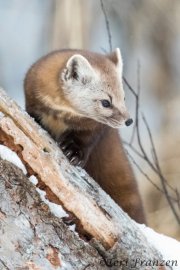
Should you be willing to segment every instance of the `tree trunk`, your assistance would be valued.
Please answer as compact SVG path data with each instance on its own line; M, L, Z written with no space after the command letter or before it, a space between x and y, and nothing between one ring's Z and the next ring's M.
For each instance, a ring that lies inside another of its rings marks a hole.
M6 161L0 159L0 269L32 269L36 270L45 269L114 269L166 269L158 266L134 265L137 259L144 261L156 260L161 261L162 255L147 240L134 221L130 219L98 185L93 179L88 176L84 170L71 166L55 143L46 132L41 129L36 123L11 100L7 97L4 91L0 89L0 144L4 144L17 153L27 170L26 175L18 168ZM49 201L64 209L67 214L58 218L49 211ZM35 186L27 179L34 174L37 178L38 182ZM42 199L42 192L46 192L46 198ZM71 230L74 223L75 231Z

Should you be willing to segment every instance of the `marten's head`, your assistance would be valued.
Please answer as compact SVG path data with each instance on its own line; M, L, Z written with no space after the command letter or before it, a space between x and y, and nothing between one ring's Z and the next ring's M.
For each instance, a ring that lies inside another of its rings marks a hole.
M81 54L74 54L67 60L66 66L61 75L61 78L63 87L63 91L65 98L72 107L73 110L77 112L78 115L90 118L114 128L117 128L125 124L128 126L133 122L130 118L125 105L125 96L122 83L122 60L120 50L116 49L112 54L106 55L84 52Z

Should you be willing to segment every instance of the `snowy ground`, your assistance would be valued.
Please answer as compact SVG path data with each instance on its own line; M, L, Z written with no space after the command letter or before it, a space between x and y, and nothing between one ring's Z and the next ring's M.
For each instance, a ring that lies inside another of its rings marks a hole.
M163 256L164 262L167 266L171 266L173 270L180 270L180 242L172 238L166 236L162 234L157 233L152 229L143 225L137 224L140 229L144 235L145 235L148 240L148 242L152 244L154 246L160 251Z

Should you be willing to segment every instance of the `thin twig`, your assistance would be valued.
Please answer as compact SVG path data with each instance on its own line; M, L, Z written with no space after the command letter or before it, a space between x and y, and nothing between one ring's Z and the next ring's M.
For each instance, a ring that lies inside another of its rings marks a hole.
M155 159L155 164L159 173L159 177L161 182L164 193L170 206L172 211L174 214L176 218L180 225L180 217L177 213L174 205L172 202L168 192L168 190L167 188L165 179L162 173L162 172L157 155L156 150L154 144L154 143L150 129L145 117L144 116L143 114L143 120L146 126L151 143L152 149Z
M106 27L108 38L110 52L112 52L112 37L110 27L110 25L106 11L103 0L100 0L101 6L102 11L104 15Z
M141 85L140 80L140 61L138 61L137 66L137 87L138 91L137 95L139 96L140 90L141 87L139 86ZM136 134L136 123L133 127L132 133L130 141L130 145L132 145ZM136 107L135 109L135 118L136 116Z
M142 159L144 159L144 156L130 143L132 142L128 143L127 141L123 140L123 144L128 146L134 153Z
M123 76L123 80L128 88L134 96L135 97L137 97L137 93L135 91L129 83L125 77L126 76Z
M142 114L142 118L148 133L148 137L149 136L152 149L152 153L154 161L156 166L156 170L154 170L155 173L159 175L160 170L161 171L158 158L157 155L156 150L152 136L152 134L148 123L143 113ZM163 177L163 179L167 184L170 189L176 193L176 189L171 186L162 174L161 172L161 177Z
M141 174L145 176L148 181L159 191L162 193L163 193L163 190L160 189L158 185L153 182L153 180L151 180L149 176L143 171L139 165L135 160L132 155L131 155L127 149L126 148L126 152L129 157L133 163L141 173Z
M126 150L127 156L129 156L129 158L130 158L132 162L143 176L154 186L157 190L163 194L164 194L164 191L155 183L154 182L142 169L139 165L135 160L132 155L131 155L127 149ZM178 200L175 198L171 197L171 198L174 202L178 203Z
M143 155L131 144L124 140L123 139L123 144L129 147L132 152L134 152L137 156L141 158L141 159L146 161ZM173 188L168 182L167 179L164 178L164 180L170 189L175 193L177 197L178 198L177 194L178 190L177 192L177 189ZM153 170L154 173L158 176L159 176L159 172L156 170L157 171ZM180 202L180 198L179 197L179 202ZM178 200L177 198L177 200L178 202Z

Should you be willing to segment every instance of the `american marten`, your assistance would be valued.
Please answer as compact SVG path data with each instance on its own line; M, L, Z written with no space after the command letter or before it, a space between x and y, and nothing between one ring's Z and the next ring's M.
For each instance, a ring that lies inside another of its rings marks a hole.
M26 103L26 110L43 128L47 130L60 146L63 152L73 165L78 165L84 168L114 200L117 204L135 220L142 223L145 222L142 204L133 172L125 154L119 134L118 128L124 125L129 126L132 122L125 105L125 96L122 83L122 60L120 50L116 49L113 53L105 55L82 50L71 50L67 49L53 52L42 58L31 67L26 76L24 84Z

